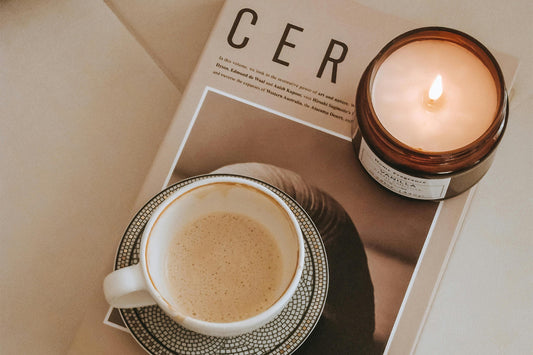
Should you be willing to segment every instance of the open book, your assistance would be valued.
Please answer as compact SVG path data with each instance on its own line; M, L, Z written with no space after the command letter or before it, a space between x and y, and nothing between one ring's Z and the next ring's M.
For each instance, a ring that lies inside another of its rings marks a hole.
M475 188L457 197L440 203L407 199L386 190L368 176L357 159L351 143L355 92L361 74L370 61L387 42L398 35L417 26L404 20L377 12L348 0L323 1L311 0L290 2L278 0L265 2L233 0L225 4L190 81L136 203L139 208L163 188L189 177L213 172L239 174L255 177L277 186L293 197L310 215L325 240L330 275L328 296L323 315L308 338L297 351L320 354L328 349L343 353L365 348L365 353L411 353L415 347L436 290ZM514 61L495 52L509 85L516 69ZM350 217L346 228L337 228L343 215Z

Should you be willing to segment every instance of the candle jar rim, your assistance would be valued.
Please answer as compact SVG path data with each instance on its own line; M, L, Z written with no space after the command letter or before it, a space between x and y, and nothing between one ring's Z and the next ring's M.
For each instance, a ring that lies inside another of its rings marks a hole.
M412 29L398 36L385 45L370 63L363 74L357 90L355 114L363 137L377 152L390 165L420 176L436 174L443 174L466 170L477 164L495 148L503 135L507 123L508 111L508 99L503 75L500 66L489 50L479 41L467 34L451 28L435 26ZM498 101L492 123L482 135L467 145L452 150L442 151L427 151L416 149L400 141L389 133L380 121L373 105L371 92L374 78L382 63L397 49L413 42L422 40L443 40L457 44L473 53L487 68L493 78L497 93Z

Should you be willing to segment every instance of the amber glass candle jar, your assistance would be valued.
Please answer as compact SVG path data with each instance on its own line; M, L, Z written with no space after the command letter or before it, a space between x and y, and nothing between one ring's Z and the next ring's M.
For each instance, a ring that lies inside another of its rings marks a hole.
M508 118L508 100L501 69L491 53L479 42L470 36L457 30L439 27L426 27L410 31L399 36L387 44L370 63L362 75L356 94L356 107L352 133L352 140L356 153L367 172L379 183L395 193L414 199L439 200L454 196L468 189L480 180L490 167L497 146L502 138Z

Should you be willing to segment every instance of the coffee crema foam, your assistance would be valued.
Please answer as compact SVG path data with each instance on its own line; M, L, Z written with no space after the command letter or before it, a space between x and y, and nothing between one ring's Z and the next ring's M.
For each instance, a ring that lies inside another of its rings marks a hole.
M263 312L276 302L280 295L279 289L282 277L281 252L273 236L261 223L247 216L235 213L223 212L214 212L194 220L178 232L170 244L166 260L168 285L173 302L184 315L210 322L233 322L249 318Z

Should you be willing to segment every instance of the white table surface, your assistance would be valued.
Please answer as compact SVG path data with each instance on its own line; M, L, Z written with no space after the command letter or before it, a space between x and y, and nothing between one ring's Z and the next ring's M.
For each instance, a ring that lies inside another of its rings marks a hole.
M85 311L97 303L102 308L101 280L110 268L117 242L132 214L134 200L220 7L221 0L183 1L160 0L54 1L19 0L0 2L0 227L3 234L0 255L0 345L2 354L36 353L40 354L81 353L105 340L86 337L91 321L102 319L102 315ZM367 6L403 17L423 25L440 25L466 31L489 47L519 57L521 64L512 95L509 126L492 167L481 182L437 293L415 353L422 354L533 354L533 195L531 185L533 173L533 39L533 4L528 0L498 1L452 1L358 0ZM115 342L131 343L131 353L143 353L126 334ZM99 348L101 353L113 353L110 348Z

